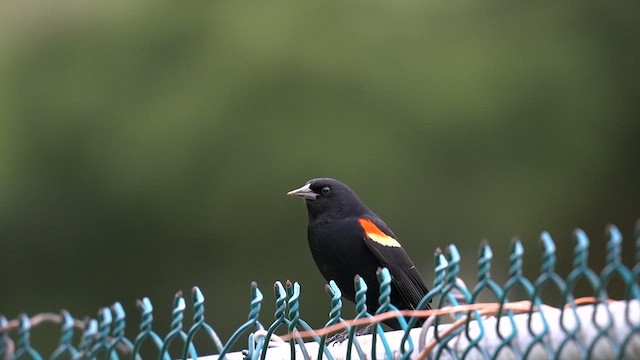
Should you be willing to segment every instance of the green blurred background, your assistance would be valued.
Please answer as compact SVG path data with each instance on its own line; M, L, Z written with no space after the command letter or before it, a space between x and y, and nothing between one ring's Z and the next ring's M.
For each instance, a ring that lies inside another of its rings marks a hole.
M394 230L430 284L433 279L433 249L456 243L464 259L463 277L471 287L475 281L475 261L479 241L488 238L495 252L494 277L504 283L510 237L519 234L526 248L525 275L536 276L540 263L539 232L548 229L557 241L560 274L570 271L573 228L582 226L592 238L591 264L599 271L604 259L604 226L617 223L625 237L625 262L633 264L633 225L640 212L640 6L637 0L612 4L595 1L524 4L501 2L440 2L310 3L212 2L200 7L164 2L5 2L0 7L0 313L12 318L22 311L32 314L66 308L77 317L96 314L98 308L120 300L130 315L131 331L138 325L134 300L148 295L155 305L158 331L166 333L173 293L199 285L206 296L207 318L225 338L247 317L250 281L257 281L266 296L262 321L271 322L273 282L291 279L302 283L302 314L314 327L324 324L329 307L322 278L314 265L306 244L306 211L302 201L284 195L313 177L330 176L346 181Z

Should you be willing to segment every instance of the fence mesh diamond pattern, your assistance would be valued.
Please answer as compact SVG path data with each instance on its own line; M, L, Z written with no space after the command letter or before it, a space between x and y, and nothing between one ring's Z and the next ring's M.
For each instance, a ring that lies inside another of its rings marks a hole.
M180 291L174 296L171 328L164 336L153 330L153 305L147 297L138 301L140 323L138 333L125 337L125 313L120 303L100 309L97 319L77 320L65 309L58 314L44 313L30 317L24 313L10 320L0 314L0 359L140 359L148 357L170 360L169 346L181 346L181 358L245 359L296 358L312 359L371 358L499 359L504 358L609 358L613 359L636 358L640 352L640 219L635 230L635 263L631 268L622 262L622 234L613 224L607 228L606 264L599 273L588 266L589 238L581 229L574 232L574 257L572 269L565 278L556 272L555 244L548 232L541 233L542 267L537 278L525 278L522 269L524 249L518 239L511 242L508 279L502 286L491 278L492 250L488 243L481 244L477 264L477 284L470 290L459 277L461 258L454 244L444 251L436 250L434 286L414 311L399 311L389 301L391 277L386 268L379 271L377 284L367 284L360 278L355 278L357 316L353 319L343 319L342 314L341 290L331 281L326 287L331 306L328 321L322 329L314 329L300 317L300 284L275 282L274 289L276 311L268 324L259 321L264 294L252 282L248 318L226 341L220 339L213 327L204 319L205 299L199 288L193 287L191 301L194 315L187 327L184 317L187 301ZM43 323L59 323L59 344L51 354L44 354L30 344L30 335ZM379 308L374 315L366 311L367 286L380 286ZM561 296L560 307L545 306L541 289L554 287ZM607 287L616 276L624 284L624 298L615 300L609 298ZM397 315L404 330L384 332L379 320ZM592 297L576 297L575 291L579 281L592 287ZM197 333L205 333L211 347L197 349L192 340ZM509 295L517 287L525 292L523 301L509 302ZM488 292L498 300L494 303L479 303L479 295ZM367 335L357 335L365 324L372 324ZM414 328L419 317L428 317L422 327ZM434 310L424 310L426 304L433 300ZM233 347L246 348L240 352L229 352ZM152 356L142 349L156 348ZM328 340L337 332L340 341Z

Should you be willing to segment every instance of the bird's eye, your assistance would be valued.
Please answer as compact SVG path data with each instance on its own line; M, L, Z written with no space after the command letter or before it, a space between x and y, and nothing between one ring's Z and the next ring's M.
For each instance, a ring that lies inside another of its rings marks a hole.
M325 186L321 188L321 193L325 195L329 193L330 193L331 189L329 188L331 187Z

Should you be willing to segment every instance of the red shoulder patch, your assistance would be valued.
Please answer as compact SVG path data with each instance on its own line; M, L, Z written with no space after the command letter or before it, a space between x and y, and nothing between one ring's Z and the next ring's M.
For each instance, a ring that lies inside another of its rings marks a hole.
M359 218L358 220L365 233L369 239L375 242L384 246L393 247L399 247L401 246L397 240L390 236L386 234L381 230L370 220L362 218Z

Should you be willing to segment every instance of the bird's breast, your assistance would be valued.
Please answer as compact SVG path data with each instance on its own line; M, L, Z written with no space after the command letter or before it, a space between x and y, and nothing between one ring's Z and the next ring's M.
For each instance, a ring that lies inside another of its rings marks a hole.
M345 297L352 300L354 295L353 282L356 274L364 278L367 283L375 284L375 271L381 264L370 251L364 240L364 233L357 220L351 221L347 220L337 221L317 221L309 223L308 238L311 253L320 271L327 281L334 280L342 290Z

